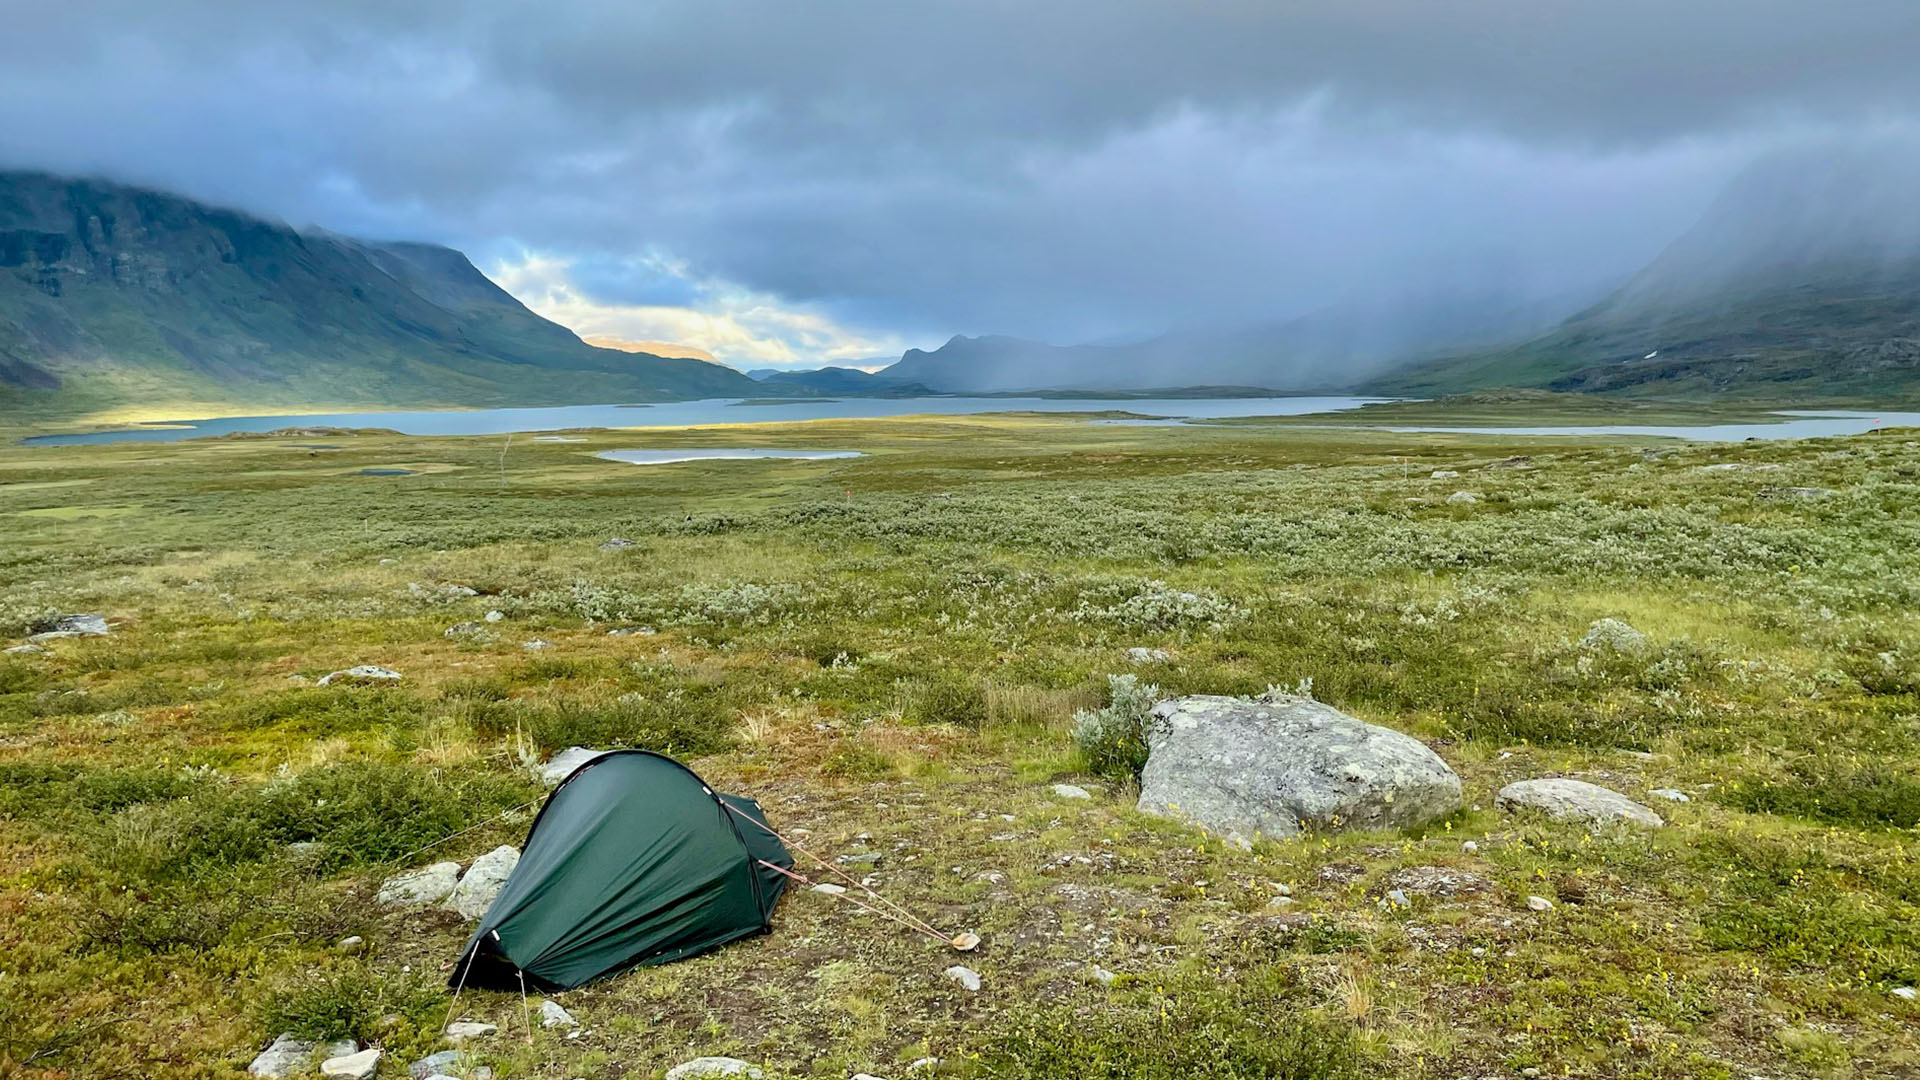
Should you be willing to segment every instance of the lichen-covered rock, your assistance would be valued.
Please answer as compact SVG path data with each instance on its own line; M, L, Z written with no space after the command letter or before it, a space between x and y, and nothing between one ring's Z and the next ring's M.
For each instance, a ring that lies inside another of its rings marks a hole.
M519 850L511 846L503 845L475 859L447 897L443 906L469 919L479 919L491 905L517 864L520 854Z
M305 1073L321 1058L331 1059L351 1054L357 1049L357 1044L350 1040L324 1045L313 1041L298 1039L289 1032L279 1036L252 1061L247 1070L251 1075L268 1080L276 1080Z
M421 869L392 877L383 882L376 896L376 903L388 907L405 907L426 906L444 899L454 890L459 881L459 864L455 862L440 862Z
M110 628L104 616L96 614L68 614L59 616L43 627L42 631L30 635L29 642L36 642L86 636L106 636L110 634Z
M762 1070L742 1060L726 1057L701 1057L677 1065L666 1073L664 1080L703 1080L710 1077L724 1077L743 1076L753 1080L758 1080L763 1075Z
M374 684L399 681L403 678L402 674L396 671L375 665L359 665L327 674L318 680L319 686L329 686L337 683Z
M1651 809L1611 789L1579 780L1560 778L1518 781L1504 787L1497 793L1496 806L1506 810L1537 810L1556 820L1585 822L1596 827L1622 823L1655 829L1664 825L1663 819Z
M578 746L573 746L555 754L543 765L539 768L539 778L546 786L556 786L581 766L611 751L590 749Z
M383 1051L378 1048L371 1048L354 1053L333 1057L323 1061L320 1067L320 1075L336 1080L367 1080L375 1074Z
M1422 743L1402 733L1366 723L1310 698L1275 693L1258 700L1199 695L1163 702L1153 709L1148 726L1149 759L1143 773L1139 808L1146 812L1186 819L1244 845L1257 836L1293 836L1304 830L1410 827L1454 811L1462 802L1461 781L1449 766Z
M1470 505L1478 502L1478 496L1471 492L1462 490L1453 492L1445 501L1451 505Z

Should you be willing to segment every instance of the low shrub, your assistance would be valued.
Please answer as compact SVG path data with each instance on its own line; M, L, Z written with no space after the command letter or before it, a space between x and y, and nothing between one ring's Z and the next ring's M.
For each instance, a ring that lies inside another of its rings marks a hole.
M1141 684L1135 674L1109 675L1109 701L1103 708L1080 710L1074 717L1073 738L1089 772L1121 782L1137 780L1148 757L1147 727L1152 709L1161 699L1160 687L1152 684Z
M969 728L980 728L988 718L987 697L978 682L955 677L945 677L909 685L905 713L909 719L922 724L948 724Z

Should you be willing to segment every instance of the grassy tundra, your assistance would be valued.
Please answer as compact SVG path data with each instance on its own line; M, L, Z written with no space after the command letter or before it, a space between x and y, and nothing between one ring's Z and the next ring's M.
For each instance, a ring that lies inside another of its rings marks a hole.
M944 928L980 932L978 994L942 977L954 954L819 894L790 895L770 936L561 996L585 1031L575 1038L527 1024L519 996L467 993L458 1011L503 1030L473 1047L504 1077L647 1077L699 1053L751 1058L776 1076L902 1075L919 1058L979 1077L1880 1077L1920 1075L1920 1006L1891 992L1920 981L1920 465L1912 433L1730 446L1382 434L1261 425L1140 429L1039 417L971 417L588 435L573 443L354 434L0 451L0 629L11 645L60 611L107 614L115 632L0 657L0 1072L49 1077L234 1077L275 1034L347 1035L387 1048L383 1077L441 1045L445 968L465 934L457 915L378 910L372 890L395 871L520 841L539 791L526 765L570 744L648 746L682 755L719 788L750 793L816 852L877 851L882 889ZM1469 809L1420 832L1339 834L1233 850L1198 832L1132 812L1126 777L1075 748L1072 717L1152 683L1163 693L1257 693L1277 683L1426 740L1463 775ZM1603 834L1495 811L1499 785L1548 774L1582 776L1653 804L1671 823L1655 833ZM740 444L869 450L862 460L633 466L593 459L596 448ZM390 687L317 687L314 677L363 662L405 674ZM1623 650L1581 642L1597 618L1624 619L1647 639ZM1097 789L1091 803L1053 798L1057 780ZM1130 667L1134 645L1169 656Z

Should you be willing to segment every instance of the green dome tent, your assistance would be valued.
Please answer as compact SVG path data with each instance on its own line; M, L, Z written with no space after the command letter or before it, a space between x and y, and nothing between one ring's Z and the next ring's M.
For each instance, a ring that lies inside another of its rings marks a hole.
M651 751L613 751L581 765L551 793L532 826L520 860L454 966L449 985L504 989L564 990L635 966L663 964L688 957L752 934L765 932L794 862L752 798L717 794L682 763Z

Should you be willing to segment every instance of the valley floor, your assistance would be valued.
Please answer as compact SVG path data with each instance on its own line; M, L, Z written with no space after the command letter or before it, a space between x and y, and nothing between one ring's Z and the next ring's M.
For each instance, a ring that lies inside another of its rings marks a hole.
M0 1072L42 1077L235 1077L280 1032L353 1037L386 1050L381 1077L441 1047L446 971L467 932L458 915L380 910L373 891L396 871L520 843L541 790L528 766L567 745L650 747L683 756L717 789L751 795L814 852L874 852L878 888L939 926L985 939L966 958L816 893L788 895L769 935L557 996L581 1028L542 1030L517 995L466 992L458 1012L502 1030L467 1046L502 1077L649 1077L699 1054L743 1057L777 1077L901 1076L929 1056L940 1074L987 1077L1920 1077L1920 1005L1892 993L1920 978L1920 432L1734 445L1344 432L1271 425L1138 429L1063 418L976 416L587 435L581 444L360 435L0 450L0 632L11 646L61 612L107 615L113 633L0 656ZM1467 809L1420 831L1319 835L1241 850L1134 809L1126 780L1090 775L1070 735L1075 711L1102 705L1120 672L1175 693L1256 694L1279 684L1425 740L1465 779ZM1605 834L1495 810L1502 784L1543 775L1584 777L1656 806L1668 828ZM591 456L610 448L741 445L866 450L863 459L626 465ZM360 663L402 672L393 686L317 686L317 676ZM1624 619L1647 639L1623 651L1581 643L1598 618ZM980 972L976 993L941 974L956 962Z

